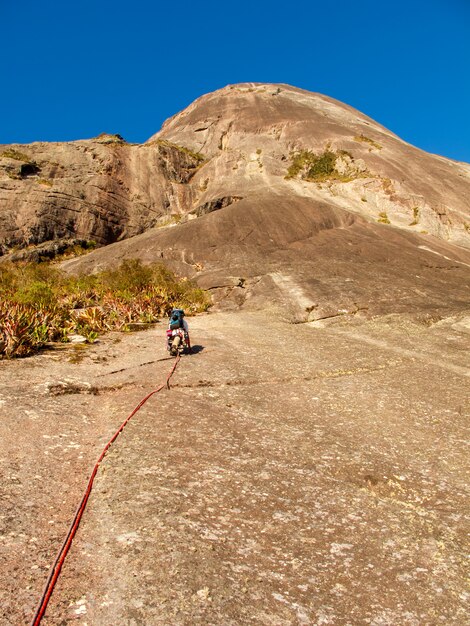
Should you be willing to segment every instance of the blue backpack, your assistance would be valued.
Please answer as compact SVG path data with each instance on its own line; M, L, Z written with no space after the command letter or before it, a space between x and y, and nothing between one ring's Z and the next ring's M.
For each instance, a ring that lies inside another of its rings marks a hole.
M172 331L180 328L183 329L184 327L183 321L184 315L184 311L181 309L173 309L170 316L169 327Z

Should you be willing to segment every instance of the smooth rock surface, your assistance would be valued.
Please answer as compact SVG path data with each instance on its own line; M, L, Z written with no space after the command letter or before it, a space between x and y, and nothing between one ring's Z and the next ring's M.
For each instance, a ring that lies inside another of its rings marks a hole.
M465 624L468 606L465 553L468 524L468 444L469 318L461 316L426 325L402 315L364 320L344 319L293 325L276 318L243 312L203 315L189 320L196 353L182 359L169 390L151 399L131 421L101 465L88 507L43 624L234 624L308 624L413 626ZM29 623L46 577L101 448L139 400L163 381L173 362L166 358L164 328L158 326L146 332L105 338L99 344L47 352L27 360L3 362L0 395L0 463L3 478L0 523L1 624Z

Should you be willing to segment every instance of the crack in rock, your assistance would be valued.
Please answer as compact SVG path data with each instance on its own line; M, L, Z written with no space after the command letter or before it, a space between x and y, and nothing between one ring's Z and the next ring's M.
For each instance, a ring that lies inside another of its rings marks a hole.
M265 384L288 384L298 382L306 382L326 378L335 378L355 375L358 374L366 374L384 370L390 368L399 366L402 362L394 361L375 367L361 367L349 370L335 370L327 371L319 370L316 374L307 376L298 376L282 377L267 379L237 379L220 382L205 380L200 380L195 383L175 383L170 386L173 388L201 388L208 387L213 388L215 387L220 388L228 386L251 386Z

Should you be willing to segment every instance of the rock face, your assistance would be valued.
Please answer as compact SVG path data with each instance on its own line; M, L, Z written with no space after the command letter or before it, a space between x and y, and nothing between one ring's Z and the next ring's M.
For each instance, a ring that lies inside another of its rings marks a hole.
M324 96L284 85L249 84L230 86L202 97L165 123L161 130L144 145L128 145L118 136L104 136L91 141L4 147L0 167L1 234L5 253L14 245L21 246L69 236L111 245L65 264L72 271L93 270L132 256L148 261L163 259L180 272L196 278L201 285L212 290L215 300L225 307L260 307L268 301L290 305L294 319L314 319L363 311L394 311L416 307L420 309L461 308L468 299L468 269L470 265L470 166L420 151L354 109Z
M186 186L200 161L199 157L166 142L158 141L140 145L129 145L117 136L104 135L95 139L65 143L35 143L28 145L0 146L0 251L6 254L17 248L39 244L56 239L77 238L96 241L97 245L104 245L140 233L164 220L171 221L173 213L178 212L189 203L184 197L190 190Z
M468 403L470 316L461 316L426 327L401 319L348 320L341 317L319 327L287 324L262 312L237 311L198 316L189 320L196 353L182 359L168 389L150 399L131 420L100 465L88 505L43 621L46 626L76 625L289 625L462 626L468 623L468 524L465 514L468 507ZM50 566L60 548L100 447L143 397L165 379L172 364L165 359L165 324L142 333L110 334L86 349L65 344L61 350L3 362L0 384L0 469L2 484L0 590L2 625L30 624Z
M391 132L357 111L335 100L288 86L246 84L231 86L200 98L186 109L166 122L161 131L150 140L166 139L204 154L209 161L197 172L192 182L197 193L195 201L199 206L226 196L244 196L266 190L277 195L308 197L361 214L375 221L389 222L396 226L417 232L424 231L460 245L470 247L469 216L470 165L426 153L404 142ZM286 178L292 161L291 155L307 151L322 155L327 151L337 156L336 172L320 177L318 182L305 180L300 174Z

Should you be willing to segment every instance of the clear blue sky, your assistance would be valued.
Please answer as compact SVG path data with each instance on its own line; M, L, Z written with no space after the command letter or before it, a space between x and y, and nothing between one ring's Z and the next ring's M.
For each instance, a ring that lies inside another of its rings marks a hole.
M329 95L361 110L409 142L428 151L470 162L470 0L300 0L296 2L259 0L233 2L138 0L0 0L1 73L0 78L0 143L70 140L95 136L101 132L121 133L127 140L141 143L157 131L165 119L182 109L199 96L234 82L281 82Z

